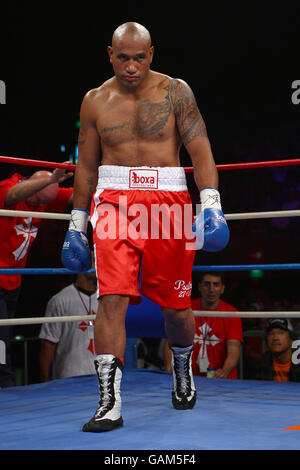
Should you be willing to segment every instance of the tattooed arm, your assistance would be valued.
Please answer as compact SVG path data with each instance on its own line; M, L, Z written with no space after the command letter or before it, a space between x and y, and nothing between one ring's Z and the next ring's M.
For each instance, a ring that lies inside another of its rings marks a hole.
M184 81L176 79L172 81L170 88L171 101L173 105L178 131L181 137L183 143L191 158L194 169L194 179L200 192L203 187L218 187L218 175L213 156L204 121L199 111L195 98L191 89Z
M96 187L98 178L98 169L101 151L100 140L97 130L93 110L93 90L85 96L81 106L80 119L80 129L78 141L78 151L79 149L78 163L76 168L74 184L74 207L90 210L91 199Z

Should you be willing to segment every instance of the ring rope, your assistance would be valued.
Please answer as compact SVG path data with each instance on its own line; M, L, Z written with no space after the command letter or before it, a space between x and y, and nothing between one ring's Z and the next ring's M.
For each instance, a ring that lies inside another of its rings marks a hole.
M238 271L266 270L300 270L300 263L283 263L281 264L259 264L237 265L197 265L193 266L192 271ZM71 275L82 273L90 273L94 274L96 272L94 268L84 271L72 271L66 268L0 268L0 275L24 275L28 274L31 275L35 274L42 275L70 274Z
M0 156L0 162L4 163L15 164L25 165L32 166L37 166L49 168L56 168L74 170L76 169L76 165L73 164L69 164L54 162L38 160L29 159L25 158L12 157L4 156Z
M259 212L239 213L225 214L225 218L228 220L242 220L251 219L270 218L274 218L295 217L300 216L300 210L288 210L284 211L279 211ZM21 211L4 209L0 209L0 216L23 217L28 217L46 219L70 220L71 214L52 213L48 213L29 211Z
M241 271L264 270L300 270L300 263L283 263L281 264L258 264L236 265L211 265L205 266L197 265L193 266L193 271Z
M217 169L221 171L224 170L237 170L254 168L271 167L279 166L300 165L300 158L292 158L294 159L276 160L256 162L252 162L232 164L226 164L216 165ZM0 162L5 163L25 165L34 166L38 166L52 168L59 168L71 170L75 170L77 165L71 164L67 164L55 162L46 161L29 159L16 157L0 156ZM195 168L191 167L186 167L183 169L187 172L193 172Z
M294 158L296 159L276 160L270 161L252 162L233 164L227 164L215 165L219 171L230 170L239 170L246 169L261 168L281 166L300 165L300 158ZM185 167L185 172L193 172L195 168L191 167Z
M280 312L276 311L274 312L266 311L254 312L252 311L248 312L240 311L242 312L214 311L194 311L194 316L218 317L235 318L300 318L300 311L286 311ZM90 321L95 320L96 315L92 314L92 315L71 316L57 317L41 317L4 319L0 320L0 327L3 326L30 325L35 324L54 323L71 322L89 320Z
M28 217L46 219L47 219L70 220L71 216L71 214L54 213L44 212L25 211L13 210L1 209L0 212L0 216L17 217Z
M249 219L270 218L292 217L295 217L300 216L300 210L288 210L284 211L277 211L259 212L239 213L225 214L225 218L228 220L244 220Z

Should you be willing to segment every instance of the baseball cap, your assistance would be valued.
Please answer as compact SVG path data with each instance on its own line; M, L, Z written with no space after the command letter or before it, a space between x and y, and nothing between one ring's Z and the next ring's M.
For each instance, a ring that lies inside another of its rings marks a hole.
M269 333L272 329L277 328L287 331L293 332L293 328L292 325L289 319L283 319L277 318L275 319L270 319L268 323L268 328L267 326L266 332Z

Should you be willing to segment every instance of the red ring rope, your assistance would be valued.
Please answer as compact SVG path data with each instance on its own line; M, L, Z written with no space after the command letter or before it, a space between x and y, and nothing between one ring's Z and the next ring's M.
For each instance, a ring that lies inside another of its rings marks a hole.
M5 163L16 164L34 166L38 166L52 168L60 168L65 169L74 170L76 169L76 165L72 164L68 164L53 162L46 161L36 160L21 158L4 156L0 156L0 162Z
M228 164L216 165L216 166L219 171L226 170L237 170L255 168L270 167L283 166L296 165L300 165L300 158L296 158L294 159L278 160L257 162L253 162L232 164ZM75 170L77 165L71 164L28 159L13 157L4 156L0 156L0 162L5 163L25 165L45 167L52 168L59 168L71 170ZM193 172L194 168L192 167L185 167L185 172Z
M219 171L226 170L237 170L254 168L271 167L281 166L298 165L300 164L300 158L294 158L296 159L276 160L270 161L254 162L242 163L232 164L228 164L216 165L216 166ZM185 167L185 171L187 172L191 172L193 171L193 167Z

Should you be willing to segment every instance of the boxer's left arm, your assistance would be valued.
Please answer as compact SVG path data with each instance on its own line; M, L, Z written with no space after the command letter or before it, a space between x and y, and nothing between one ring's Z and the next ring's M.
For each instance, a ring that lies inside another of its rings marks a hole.
M207 133L206 127L197 105L193 92L187 84L181 80L173 80L171 88L171 96L178 130L183 143L191 158L194 169L194 178L200 193L201 207L201 214L196 219L193 229L196 233L196 240L201 238L201 245L197 248L202 248L207 251L220 251L226 246L229 240L229 232L225 218L221 207L220 196L218 190L218 174Z
M218 175L211 148L207 133L206 126L198 108L193 92L183 80L173 80L171 95L178 130L183 143L191 158L194 169L194 176L199 192L206 187L211 187L218 188Z

